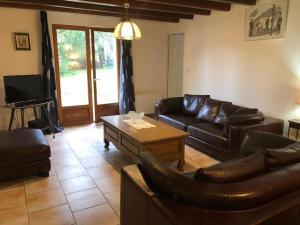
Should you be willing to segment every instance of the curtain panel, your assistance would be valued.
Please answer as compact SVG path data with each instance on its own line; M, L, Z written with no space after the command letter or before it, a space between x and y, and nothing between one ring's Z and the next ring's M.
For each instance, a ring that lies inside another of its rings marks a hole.
M132 42L130 41L125 40L121 40L121 50L120 81L120 89L119 108L120 114L125 114L129 112L130 111L135 111L135 94L133 80L133 71L132 50Z
M56 85L55 72L53 64L53 58L52 49L49 31L48 24L47 12L41 10L40 15L42 34L42 63L43 69L42 78L44 94L44 97L48 98L52 98L54 103L51 106L48 113L49 115L49 122L53 132L61 132L63 129L59 122L58 115L57 103L56 92Z

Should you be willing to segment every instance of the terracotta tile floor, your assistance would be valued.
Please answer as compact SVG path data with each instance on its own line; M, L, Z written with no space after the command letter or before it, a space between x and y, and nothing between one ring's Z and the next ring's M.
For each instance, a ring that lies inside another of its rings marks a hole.
M57 134L55 139L50 136L46 136L51 146L52 155L51 159L52 169L48 178L33 177L5 182L0 182L0 225L101 225L115 225L119 224L120 204L120 170L123 166L131 164L131 160L111 145L110 150L106 151L103 146L103 129L102 125L88 125L66 128L64 132ZM205 167L216 163L217 161L187 146L186 147L186 161L185 172L190 172L201 166Z

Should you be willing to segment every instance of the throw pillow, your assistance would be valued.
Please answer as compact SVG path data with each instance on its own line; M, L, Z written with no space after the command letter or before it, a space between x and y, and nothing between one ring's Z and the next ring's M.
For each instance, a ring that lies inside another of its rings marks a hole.
M196 116L200 110L206 99L209 98L209 95L192 95L186 94L184 95L183 106L183 113L186 115L192 116Z
M234 107L232 107L232 103L228 102L226 102L222 104L218 114L215 119L215 123L220 124L218 125L223 125L227 122L228 118L234 110Z
M208 100L207 98L204 104L198 114L196 118L198 120L212 122L214 122L215 118L219 112L221 105L225 102L209 98Z

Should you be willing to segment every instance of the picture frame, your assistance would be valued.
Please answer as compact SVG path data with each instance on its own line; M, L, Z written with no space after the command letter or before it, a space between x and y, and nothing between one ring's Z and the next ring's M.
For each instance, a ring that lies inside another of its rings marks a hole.
M15 46L16 50L23 51L29 51L31 50L30 39L29 33L19 33L15 32L14 35Z
M282 38L286 37L286 32L288 13L288 0L274 0L263 4L254 6L250 8L246 11L245 20L245 41L251 41Z

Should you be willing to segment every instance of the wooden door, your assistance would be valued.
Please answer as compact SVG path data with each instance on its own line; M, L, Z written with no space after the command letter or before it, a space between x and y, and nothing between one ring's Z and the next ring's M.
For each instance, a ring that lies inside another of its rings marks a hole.
M100 117L103 116L115 115L119 114L119 72L119 42L114 39L113 34L113 29L97 29L93 28L91 34L92 57L93 71L94 104L95 116L95 122L100 122L101 121Z

